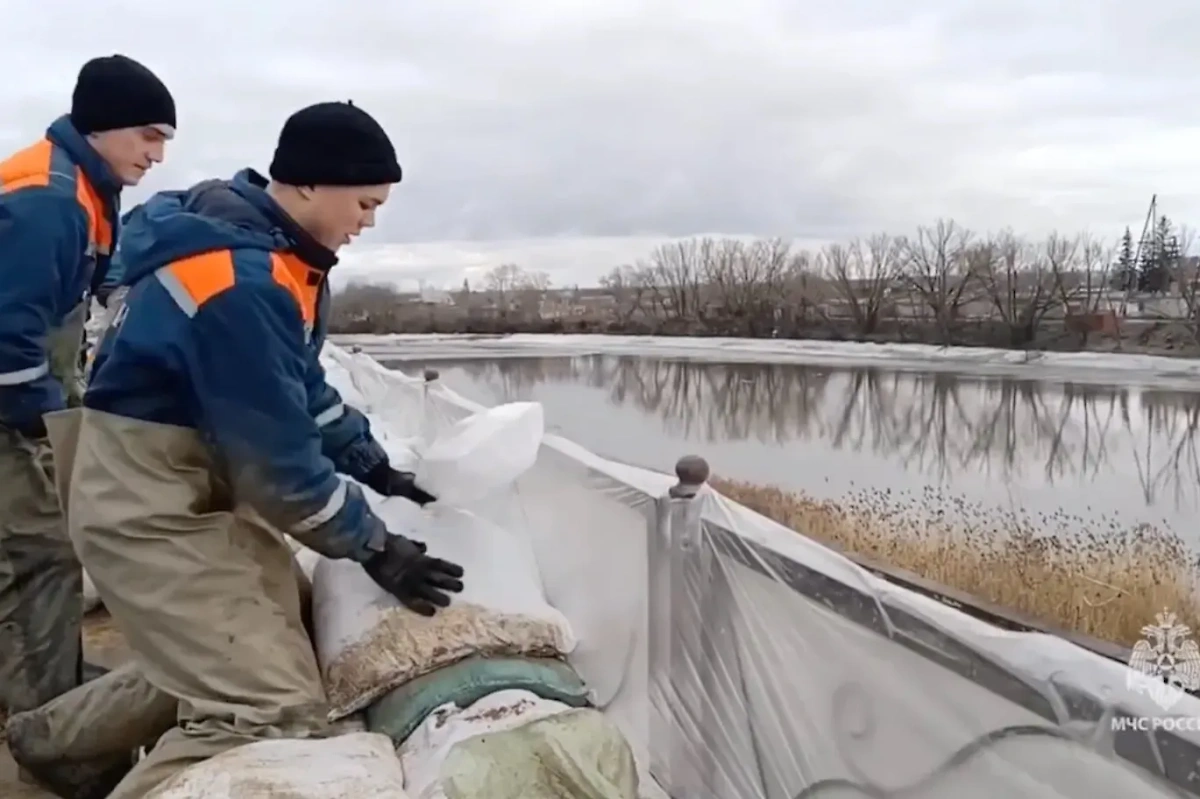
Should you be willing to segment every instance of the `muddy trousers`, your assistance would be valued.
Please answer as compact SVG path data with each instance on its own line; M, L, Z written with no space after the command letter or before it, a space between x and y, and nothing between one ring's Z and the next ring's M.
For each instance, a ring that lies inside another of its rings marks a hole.
M0 706L13 713L35 708L80 684L82 677L81 619L82 615L82 571L70 542L56 492L50 448L46 441L32 441L0 427Z
M62 796L105 797L129 771L133 753L140 748L151 750L160 738L177 724L179 704L175 697L156 688L145 678L136 662L128 662L105 674L101 675L33 710L15 715L9 719L8 736L9 749L18 762L34 769L46 785ZM292 563L300 588L306 628L311 638L311 584L297 563Z
M69 511L71 537L104 603L125 636L147 681L178 701L177 723L111 793L110 799L144 799L185 768L239 746L265 739L328 736L327 706L316 659L304 627L292 552L282 535L247 510L196 510L213 504L212 469L205 450L193 431L135 421L85 409L75 456Z

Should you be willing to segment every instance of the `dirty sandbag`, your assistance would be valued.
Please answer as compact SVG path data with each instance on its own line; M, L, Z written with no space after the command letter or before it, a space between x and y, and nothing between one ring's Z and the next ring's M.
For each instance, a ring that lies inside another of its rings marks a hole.
M309 799L407 799L402 768L389 737L373 733L358 732L327 739L281 739L261 741L241 746L189 767L151 792L146 799L240 799L244 797L288 796Z
M544 413L540 402L514 402L486 409L461 420L443 431L422 450L415 471L416 484L438 498L439 504L461 506L477 502L512 483L532 467L536 460L544 433Z
M462 709L451 703L436 709L398 749L407 789L412 799L594 799L637 799L639 780L632 749L615 724L594 708L573 708L522 690L498 691Z
M313 610L316 648L333 717L340 718L363 708L408 681L473 655L559 657L569 654L577 643L567 618L547 602L530 538L525 531L510 531L468 511L449 507L424 510L405 500L381 500L372 505L391 530L400 530L427 543L428 554L461 564L466 574L463 592L452 597L451 605L430 618L414 613L377 585L356 562L322 558L313 574Z

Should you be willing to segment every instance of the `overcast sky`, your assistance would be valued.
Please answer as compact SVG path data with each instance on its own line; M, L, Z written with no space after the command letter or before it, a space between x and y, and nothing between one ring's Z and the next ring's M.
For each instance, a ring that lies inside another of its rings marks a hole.
M179 134L163 164L126 201L249 165L266 169L279 128L289 113L310 102L349 98L381 120L395 142L406 175L371 235L349 252L342 274L452 284L505 260L548 271L556 283L588 282L614 264L641 256L657 239L704 234L778 235L805 241L844 239L878 230L901 232L944 215L982 229L1010 226L1036 235L1058 227L1115 235L1126 225L1139 226L1153 191L1167 215L1200 223L1200 4L1194 0L838 0L448 0L390 3L379 0L210 0L204 4L138 0L0 0L3 28L0 143L8 150L26 143L67 107L74 76L86 57L120 51L145 62L169 84L179 106Z

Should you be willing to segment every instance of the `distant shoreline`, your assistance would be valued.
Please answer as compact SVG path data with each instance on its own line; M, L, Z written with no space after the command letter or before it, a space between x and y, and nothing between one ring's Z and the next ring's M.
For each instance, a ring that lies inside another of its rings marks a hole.
M814 325L789 336L771 335L750 336L713 329L700 330L687 326L654 325L583 320L537 319L523 322L485 319L460 320L448 325L431 318L398 325L382 325L369 321L334 319L329 327L331 336L394 335L450 335L496 337L527 334L540 335L591 335L684 338L734 338L759 341L800 341L887 344L922 344L942 347L987 348L1025 352L1090 353L1129 355L1148 355L1173 358L1200 358L1200 347L1183 324L1173 320L1126 320L1118 336L1090 335L1083 342L1063 325L1044 324L1038 336L1027 345L1018 346L1008 343L1005 330L992 323L965 323L955 331L949 343L943 344L934 326L911 323L886 325L877 333L867 336L854 334L850 328L830 324Z
M461 359L605 355L721 363L793 365L835 369L867 368L920 373L949 373L974 377L1133 387L1193 392L1200 391L1200 359L1184 357L1177 352L1054 351L932 345L913 342L855 341L819 339L770 339L629 335L610 333L561 334L452 332L434 333L343 333L330 336L335 344L358 347L381 360L434 362Z

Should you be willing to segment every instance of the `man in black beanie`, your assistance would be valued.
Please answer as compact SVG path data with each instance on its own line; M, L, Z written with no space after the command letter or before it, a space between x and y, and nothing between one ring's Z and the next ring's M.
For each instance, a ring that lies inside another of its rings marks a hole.
M125 296L98 344L81 409L72 410L78 441L67 504L70 537L100 596L136 655L136 669L110 673L10 722L9 744L17 761L46 773L72 759L70 730L86 729L118 759L134 745L154 745L109 795L109 799L142 797L186 767L247 743L277 737L318 738L330 734L321 674L302 617L300 591L286 534L330 558L354 560L374 580L416 613L432 615L463 587L461 567L426 555L424 545L390 531L370 507L362 487L422 504L435 500L392 466L361 413L346 406L327 381L319 359L329 305L328 272L337 262L336 251L370 226L402 174L392 144L377 121L350 103L321 103L296 112L284 125L268 179L247 168L230 180L210 180L186 190L159 193L129 213L120 245Z
M161 82L147 68L124 56L116 55L87 61L79 73L70 112L51 124L43 139L0 162L0 708L12 713L36 707L81 683L81 572L66 531L53 478L50 445L43 416L79 402L75 376L88 298L103 276L117 232L120 192L163 158L164 142L173 135L176 120L173 99Z

